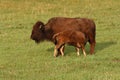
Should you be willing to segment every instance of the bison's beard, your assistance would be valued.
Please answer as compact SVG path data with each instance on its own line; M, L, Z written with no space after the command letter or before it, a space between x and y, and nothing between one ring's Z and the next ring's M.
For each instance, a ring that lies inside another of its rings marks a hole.
M35 40L35 44L36 42L37 44L41 42L39 40Z
M31 38L33 37L30 38L36 42L34 43L40 43L40 40L35 38Z
M42 35L42 37L37 36L39 37L33 36L31 36L31 39L35 41L36 44L37 42L37 44L45 40L45 39Z
M45 40L43 39L36 39L35 42L36 43L38 44L39 43Z

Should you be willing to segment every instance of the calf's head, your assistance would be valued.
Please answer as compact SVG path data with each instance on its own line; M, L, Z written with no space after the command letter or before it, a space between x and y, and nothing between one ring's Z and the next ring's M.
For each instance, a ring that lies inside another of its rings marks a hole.
M44 35L45 37L44 32L44 23L40 21L36 22L33 26L32 33L31 34L31 38L33 41L34 39L36 43L40 43L39 42L44 40Z

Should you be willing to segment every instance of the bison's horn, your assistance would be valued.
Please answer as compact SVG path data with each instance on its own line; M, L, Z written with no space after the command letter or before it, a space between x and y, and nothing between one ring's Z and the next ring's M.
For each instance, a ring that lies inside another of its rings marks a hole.
M39 29L43 28L42 27L42 25L40 25Z
M40 24L39 25L39 29L43 31L44 31L44 27L45 29L44 24L45 23L39 22Z

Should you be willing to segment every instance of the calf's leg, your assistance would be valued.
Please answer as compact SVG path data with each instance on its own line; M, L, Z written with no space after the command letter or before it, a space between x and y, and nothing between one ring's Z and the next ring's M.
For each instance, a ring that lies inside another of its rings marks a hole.
M82 47L82 51L84 55L85 57L86 55L86 53L84 47L82 45L81 49Z
M61 55L63 54L61 52L59 48L58 51L58 56ZM62 52L64 52L65 46L62 48Z
M64 45L62 45L60 49L60 51L63 57L64 55Z
M60 49L62 45L63 44L56 44L54 50L54 57L57 57L59 51L60 52L61 52ZM64 54L64 53L63 52L63 54Z
M79 56L80 55L79 50L78 46L77 48L76 46L77 55Z
M84 49L85 45L83 44L81 44L77 43L77 46L82 49L82 51L84 55L85 56L86 56L85 47Z
M58 51L55 45L54 52L54 57L56 57L58 52Z

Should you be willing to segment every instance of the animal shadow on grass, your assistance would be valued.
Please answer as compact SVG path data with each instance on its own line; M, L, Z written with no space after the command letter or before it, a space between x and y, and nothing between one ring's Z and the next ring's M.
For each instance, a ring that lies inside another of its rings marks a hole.
M95 53L109 47L113 45L117 44L117 42L110 41L108 42L97 42L95 48ZM64 54L66 55L70 53L76 53L76 55L77 55L75 47L73 46L66 45L65 47ZM90 46L88 42L86 46L85 45L86 54L91 54L89 52ZM50 48L46 50L52 53L54 52L54 47L50 47L52 48ZM83 54L81 48L80 50L80 54Z
M109 47L113 45L117 44L117 42L111 41L107 42L100 42L96 43L95 50L95 52L97 52Z

